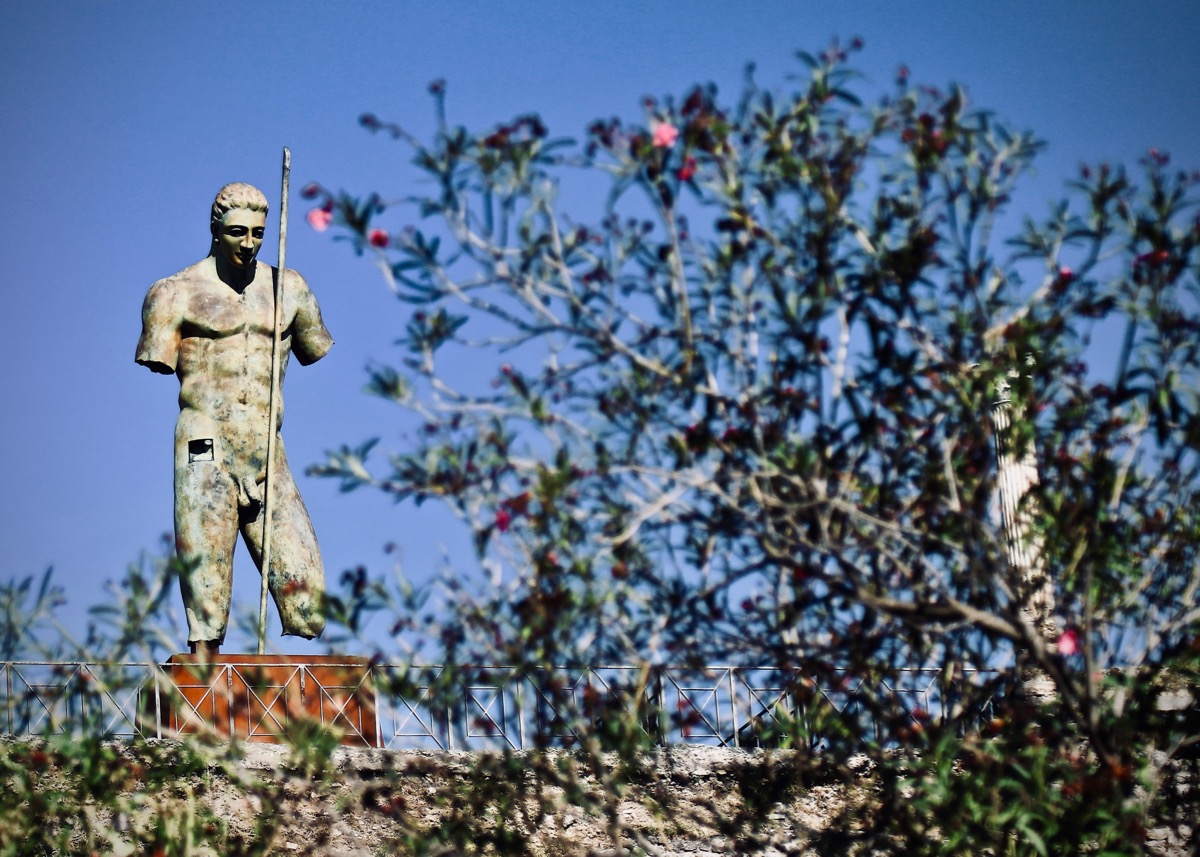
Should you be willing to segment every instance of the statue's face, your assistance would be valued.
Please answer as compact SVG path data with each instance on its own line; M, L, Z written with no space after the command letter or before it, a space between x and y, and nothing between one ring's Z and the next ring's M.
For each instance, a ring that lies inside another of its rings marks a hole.
M234 268L244 269L252 264L261 246L264 235L266 217L266 213L245 209L232 209L225 213L218 227L216 236L219 252Z

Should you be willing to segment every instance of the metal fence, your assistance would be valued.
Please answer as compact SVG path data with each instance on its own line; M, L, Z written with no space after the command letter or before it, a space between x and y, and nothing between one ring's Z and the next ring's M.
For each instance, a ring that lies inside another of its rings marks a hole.
M387 749L473 750L573 745L581 722L603 728L603 719L636 710L639 725L656 743L743 747L763 746L774 740L774 727L784 720L814 725L804 733L814 745L822 741L816 715L835 713L860 735L879 738L885 735L883 716L894 727L898 718L924 724L951 718L960 723L990 720L1001 673L974 670L958 671L949 679L942 670L902 669L889 678L870 680L836 669L819 681L809 675L766 668L719 666L704 668L608 666L566 667L550 670L519 670L509 667L473 667L449 673L444 668L371 665L368 691L373 698L375 721L361 737L364 745ZM20 736L88 730L115 737L169 737L173 732L167 714L182 698L167 666L136 663L101 663L1 662L0 732ZM357 728L336 717L333 726ZM303 683L305 666L295 666Z

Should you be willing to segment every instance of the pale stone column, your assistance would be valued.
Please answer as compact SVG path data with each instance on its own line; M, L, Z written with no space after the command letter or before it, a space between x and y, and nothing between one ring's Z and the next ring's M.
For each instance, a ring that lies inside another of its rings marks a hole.
M1053 619L1054 601L1053 586L1045 567L1041 539L1035 529L1036 501L1028 495L1040 481L1035 454L1031 444L1017 450L1013 429L1014 416L1020 414L1021 404L1012 403L1010 378L1018 377L1018 372L1014 371L999 381L996 400L991 410L998 468L998 490L1001 519L1007 546L1009 564L1018 571L1022 587L1018 594L1024 601L1024 616L1049 639L1053 639L1057 631ZM1026 367L1032 366L1034 361L1032 355L1026 357Z

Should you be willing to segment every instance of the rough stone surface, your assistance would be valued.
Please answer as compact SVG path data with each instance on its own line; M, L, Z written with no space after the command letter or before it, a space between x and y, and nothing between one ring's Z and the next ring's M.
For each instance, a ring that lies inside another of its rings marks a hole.
M410 822L415 818L434 831L446 815L446 809L429 803L447 777L464 777L475 769L480 756L466 752L415 751L399 752L343 748L334 751L335 781L328 796L298 797L294 806L297 826L306 827L309 835L292 838L302 849L277 853L327 854L348 857L384 853L400 826L380 812L363 809L363 798L375 783L398 782ZM743 800L734 783L743 772L761 765L770 757L762 752L698 746L678 746L661 751L651 762L656 775L654 788L668 790L648 795L633 792L617 805L618 820L641 834L641 842L624 841L655 857L723 857L741 852L737 843L719 833L719 821L733 817ZM870 802L867 788L856 794L853 784L815 784L790 792L773 807L758 841L759 853L773 857L814 854L806 845L811 835L826 828L832 817ZM604 820L573 806L559 803L558 810L528 830L530 853L549 856L574 854L617 855ZM1146 852L1159 857L1186 857L1196 831L1186 824L1147 831ZM277 777L289 764L284 748L253 744L239 764L242 769ZM875 765L865 756L851 758L846 766L866 783ZM660 818L650 807L659 802L677 808L672 818ZM428 778L409 779L403 771L429 770ZM329 831L325 844L317 846L313 834L321 829ZM1184 771L1176 787L1186 791L1190 784ZM337 810L357 803L353 812Z
M644 760L607 818L604 811L587 812L568 801L560 787L513 789L514 777L502 756L460 752L409 751L397 752L342 747L333 751L328 766L293 755L285 746L243 745L240 757L215 747L207 772L179 778L175 800L195 799L225 825L231 840L272 855L326 855L354 857L408 852L403 837L414 834L427 842L456 819L484 832L470 795L487 797L481 818L498 821L497 796L514 796L504 811L507 824L527 853L539 857L581 854L610 855L641 853L659 857L714 857L753 851L773 857L812 856L811 839L840 816L841 823L872 812L872 764L865 756L848 759L848 767L859 780L822 782L806 776L803 786L783 775L788 762L767 752L690 746L665 749ZM1195 831L1187 825L1175 824L1147 830L1146 853L1160 857L1187 856ZM167 806L157 797L140 814L105 820L112 830L144 829ZM597 779L617 760L605 759L599 770L581 772L578 783L584 793L598 793ZM730 825L753 797L760 801L759 825ZM581 757L563 753L549 758L550 765L582 764ZM258 823L265 818L274 822L265 833ZM191 853L210 857L212 850L193 849ZM1186 790L1192 785L1186 776L1177 785ZM631 850L615 851L614 840ZM114 847L113 855L133 853Z

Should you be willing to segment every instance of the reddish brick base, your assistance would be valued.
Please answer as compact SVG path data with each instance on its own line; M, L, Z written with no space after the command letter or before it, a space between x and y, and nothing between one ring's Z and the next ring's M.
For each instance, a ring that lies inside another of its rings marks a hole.
M216 655L206 662L196 655L178 654L171 657L165 668L179 695L170 694L162 723L171 734L209 733L221 738L235 737L243 742L276 743L317 726L342 732L341 744L351 746L378 747L375 694L367 658L338 656L260 655L230 654Z

